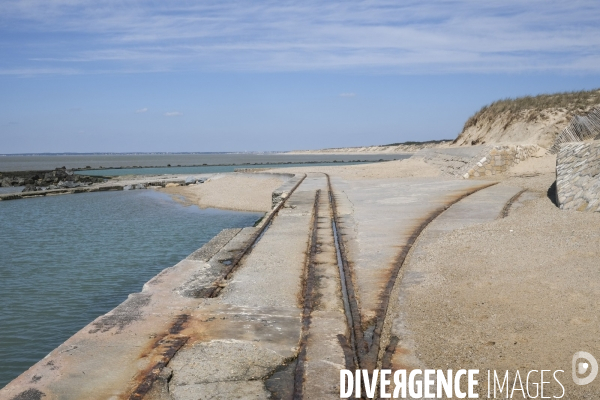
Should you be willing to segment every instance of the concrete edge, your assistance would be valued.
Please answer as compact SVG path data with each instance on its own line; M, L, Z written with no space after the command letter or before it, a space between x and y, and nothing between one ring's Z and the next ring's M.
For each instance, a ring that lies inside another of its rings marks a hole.
M87 329L95 323L115 314L115 311L124 310L128 312L132 303L136 303L139 299L146 300L152 290L152 286L160 282L162 277L179 269L187 262L209 263L225 250L230 254L235 253L228 270L213 283L214 290L208 293L208 297L212 297L220 292L219 281L225 279L233 273L238 263L252 248L268 228L271 221L284 204L286 200L306 178L306 174L294 174L292 178L281 187L286 196L281 196L281 201L270 211L266 215L256 227L224 229L201 247L174 265L166 268L144 283L140 292L129 294L128 298L118 305L92 321L79 331L75 332L64 342L58 345L51 353L55 351L81 332ZM0 388L0 392L26 374L45 359L41 359L10 382L4 388ZM235 249L226 249L227 245L236 239L241 233L244 237L236 244ZM190 297L180 293L183 297Z

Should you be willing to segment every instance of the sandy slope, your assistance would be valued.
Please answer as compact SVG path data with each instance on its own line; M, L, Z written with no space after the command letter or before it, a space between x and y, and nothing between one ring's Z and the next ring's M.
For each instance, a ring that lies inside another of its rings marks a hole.
M285 168L285 172L295 173L318 172L322 172L348 180L363 179L397 178L418 177L432 177L441 175L440 170L434 166L426 163L420 159L412 159L408 159L368 164L360 164L345 166L314 166ZM282 171L281 170L270 170L271 172Z
M420 289L409 294L411 307L406 310L408 326L413 333L419 358L429 368L477 368L511 372L546 369L566 371L559 376L568 393L565 398L584 398L600 392L600 384L596 382L586 387L576 387L571 380L571 357L577 351L583 350L600 357L600 270L597 265L600 254L600 214L564 211L557 208L546 195L555 178L553 172L540 173L552 160L545 159L546 166L526 170L519 168L520 176L507 177L500 185L520 186L529 190L506 218L449 233L428 247L425 256L412 259L413 267L425 272ZM562 390L555 384L544 394L560 396Z
M210 207L233 210L265 212L271 210L271 193L284 182L284 178L277 175L255 174L220 174L214 176L204 183L194 185L169 187L158 190L173 195L176 200L183 201L189 204L195 204L205 209Z

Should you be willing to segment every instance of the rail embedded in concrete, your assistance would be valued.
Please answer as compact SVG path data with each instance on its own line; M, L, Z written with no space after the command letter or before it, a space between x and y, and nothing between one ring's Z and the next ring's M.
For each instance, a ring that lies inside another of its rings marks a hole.
M317 173L311 173L296 182L258 228L224 231L203 247L175 266L162 272L115 310L98 319L0 392L0 398L12 398L30 389L61 398L98 398L195 399L216 396L235 398L318 398L339 396L339 369L368 369L397 364L402 337L393 328L403 269L410 259L409 254L421 243L424 232L451 230L463 222L494 218L508 210L505 205L516 199L518 192L495 186L489 182L427 178L362 181L345 181Z
M412 289L419 286L429 272L420 269L411 261L419 255L425 254L427 247L433 244L443 235L448 232L506 217L511 206L524 192L521 188L496 185L480 190L448 208L426 227L412 247L411 251L403 263L402 274L397 279L392 294L393 301L388 308L385 319L384 334L386 345L381 356L381 368L395 369L406 368L424 368L418 356L410 328L410 321L405 320L405 312L408 306L407 297Z
M368 268L362 279L359 274L363 273L358 267L360 257L353 256L347 248L348 244L357 244L349 242L350 230L354 230L355 226L349 227L352 223L348 221L344 222L337 209L336 200L332 199L335 220L337 225L342 227L341 232L346 234L346 240L340 240L339 245L342 258L346 291L346 296L350 302L351 320L354 325L351 328L353 332L352 338L347 338L350 343L354 340L353 346L357 362L356 368L372 370L382 363L382 350L381 338L391 293L394 287L400 269L410 249L426 226L449 207L464 198L484 188L495 184L478 182L471 185L463 185L445 198L440 204L427 208L410 223L403 236L397 243L390 243L391 247L395 247L399 250L393 258L387 260L387 268L381 269L376 283L364 278L368 274L372 276L375 268ZM370 305L365 299L361 302L360 291L370 294L374 300ZM355 258L353 263L350 258Z

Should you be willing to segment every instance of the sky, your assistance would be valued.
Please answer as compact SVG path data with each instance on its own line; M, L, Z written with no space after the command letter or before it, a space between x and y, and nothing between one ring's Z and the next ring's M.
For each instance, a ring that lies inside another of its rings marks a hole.
M455 138L470 115L495 100L526 95L600 88L600 3L596 0L522 0L342 1L265 1L1 0L0 5L0 154L47 152L94 152L273 151L386 144L399 142Z

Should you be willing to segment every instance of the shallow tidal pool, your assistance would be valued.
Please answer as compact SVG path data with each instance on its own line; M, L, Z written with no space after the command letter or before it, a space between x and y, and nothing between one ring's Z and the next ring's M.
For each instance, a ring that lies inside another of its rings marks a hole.
M44 197L0 202L0 360L0 388L5 385L97 317L109 311L127 298L128 294L141 291L143 284L165 268L172 266L207 242L222 229L250 226L264 214L259 213L237 212L181 206L167 195L150 190L135 191L106 192Z

